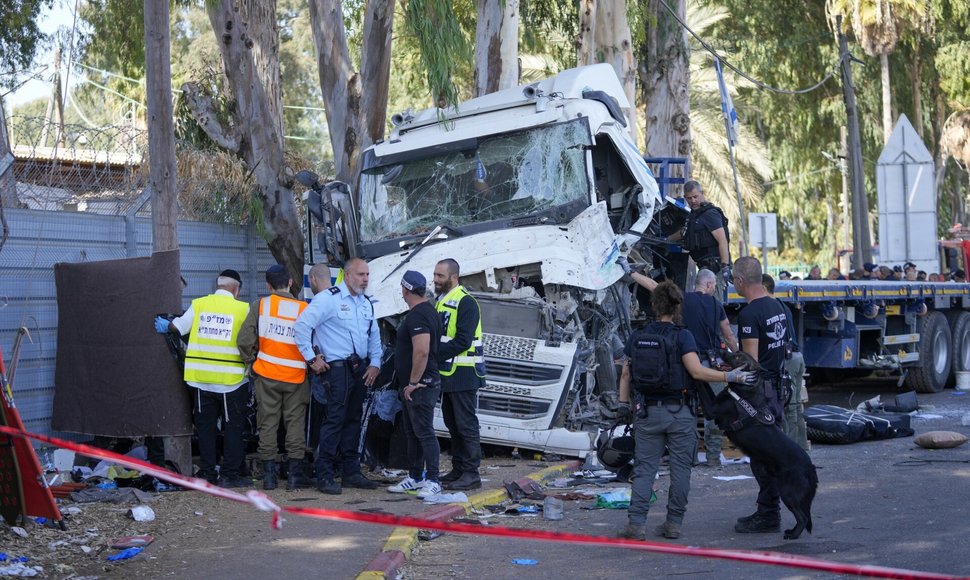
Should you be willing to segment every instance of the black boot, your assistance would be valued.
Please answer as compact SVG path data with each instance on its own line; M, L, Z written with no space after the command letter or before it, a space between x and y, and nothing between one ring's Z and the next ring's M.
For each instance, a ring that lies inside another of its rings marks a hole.
M287 466L288 469L286 490L291 491L301 488L313 487L313 482L306 476L304 472L302 459L289 459Z
M756 513L746 518L739 519L735 527L736 533L771 533L780 531L780 513Z
M276 461L272 460L268 461L263 461L264 476L263 479L263 490L272 490L277 488L278 484L278 471L279 467Z

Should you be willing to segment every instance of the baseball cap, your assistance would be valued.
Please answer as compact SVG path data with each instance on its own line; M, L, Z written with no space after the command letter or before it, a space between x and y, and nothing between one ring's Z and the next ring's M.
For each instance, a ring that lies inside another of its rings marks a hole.
M401 285L412 293L419 294L423 294L426 288L427 281L424 275L416 271L408 270L404 274L401 280Z
M870 272L874 271L877 267L877 265L873 263L864 263L863 265L863 269L868 272Z
M905 269L903 270L916 269L916 265L912 262L906 262L903 267Z
M219 275L219 277L227 277L235 280L241 284L241 277L239 273L235 270L231 269L224 269Z
M903 271L903 268L901 267L902 266L897 265L893 266L893 271L898 273Z
M954 278L961 278L965 279L966 275L965 271L961 269L956 269L958 270L953 271L952 276Z
M786 280L791 278L791 273L787 271L780 271L779 274L779 278L783 280Z

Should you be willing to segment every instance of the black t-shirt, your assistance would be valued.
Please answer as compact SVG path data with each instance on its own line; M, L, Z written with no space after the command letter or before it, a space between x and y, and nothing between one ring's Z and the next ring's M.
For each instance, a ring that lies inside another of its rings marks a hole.
M682 318L684 325L693 334L698 352L706 352L721 346L718 338L721 321L727 318L724 307L712 296L697 291L685 293L682 309Z
M753 301L743 308L738 317L739 342L748 339L758 339L758 361L765 371L765 378L774 379L780 378L790 338L789 328L789 315L781 302L771 296L764 296Z
M402 388L410 382L413 352L412 337L429 333L430 349L427 365L421 381L436 384L440 383L440 376L438 370L437 351L442 331L440 318L432 305L428 302L422 302L408 312L397 330L395 354L395 368L398 386Z

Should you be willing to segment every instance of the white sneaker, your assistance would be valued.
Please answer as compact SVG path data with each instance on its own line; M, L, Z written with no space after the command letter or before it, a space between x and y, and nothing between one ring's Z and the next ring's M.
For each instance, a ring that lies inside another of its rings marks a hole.
M415 490L419 490L425 487L426 483L424 480L418 482L409 476L397 484L388 487L387 491L391 493L406 493Z
M418 497L423 499L440 494L442 490L440 483L433 481L425 481L421 490L417 494Z

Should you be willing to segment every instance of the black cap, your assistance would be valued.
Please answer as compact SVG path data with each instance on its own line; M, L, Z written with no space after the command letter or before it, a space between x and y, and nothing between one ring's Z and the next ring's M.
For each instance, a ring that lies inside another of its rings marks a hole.
M236 280L241 286L241 277L239 273L235 270L231 269L224 269L219 275L219 277L227 277Z
M408 270L404 274L401 280L401 285L408 290L415 294L424 294L426 287L427 281L424 275L416 271Z
M966 275L965 271L961 269L956 269L952 274L953 278L961 278L965 279Z
M903 267L905 271L906 270L912 269L916 269L916 265L914 263L910 262L906 262Z
M897 265L896 264L893 268L893 271L896 272L902 272L903 270L901 266Z
M870 272L874 271L877 267L877 265L873 263L868 263L868 262L863 264L863 269L868 272Z

